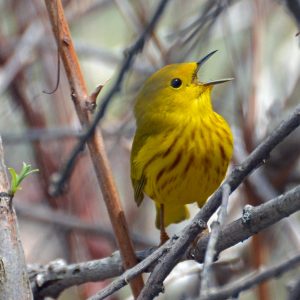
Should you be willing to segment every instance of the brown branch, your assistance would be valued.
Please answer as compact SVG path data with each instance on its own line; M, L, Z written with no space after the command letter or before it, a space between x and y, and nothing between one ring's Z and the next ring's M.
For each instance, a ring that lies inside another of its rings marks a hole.
M12 198L9 194L9 185L4 162L4 156L1 138L0 136L0 239L1 243L0 252L0 294L1 299L22 299L27 300L32 299L32 294L26 268L25 259L23 250L19 235L17 220L14 208L12 206Z
M124 212L121 206L119 197L114 183L106 154L104 148L102 136L99 129L96 129L87 142L97 177L110 218L117 241L122 257L125 268L133 267L137 262L132 243L130 239ZM78 117L83 127L88 127L92 121L92 113L85 107L89 100L88 91L83 77L73 43L68 25L65 18L63 8L60 0L55 1L45 0L54 35L56 39L69 83L72 97ZM143 281L141 275L131 282L131 286L134 296L137 297L143 285Z

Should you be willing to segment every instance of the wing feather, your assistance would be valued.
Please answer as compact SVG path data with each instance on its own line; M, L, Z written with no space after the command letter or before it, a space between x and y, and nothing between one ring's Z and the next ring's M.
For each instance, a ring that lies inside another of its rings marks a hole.
M134 199L138 206L141 204L144 198L144 188L146 184L146 178L144 172L144 163L142 162L136 162L138 154L144 145L147 138L147 137L139 135L139 131L137 131L133 141L132 149L131 154L131 177L132 183L134 190Z

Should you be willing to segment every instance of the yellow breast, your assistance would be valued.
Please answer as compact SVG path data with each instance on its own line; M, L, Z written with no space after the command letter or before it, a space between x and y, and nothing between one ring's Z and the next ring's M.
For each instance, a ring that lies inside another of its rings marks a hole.
M144 168L144 174L147 179L144 191L151 198L155 201L163 204L182 205L195 202L201 207L209 196L214 192L225 176L228 165L232 155L233 143L232 135L229 127L224 119L215 113L206 120L201 119L201 122L193 122L158 135L149 139L139 154L138 160L146 161ZM150 158L148 153L153 153Z

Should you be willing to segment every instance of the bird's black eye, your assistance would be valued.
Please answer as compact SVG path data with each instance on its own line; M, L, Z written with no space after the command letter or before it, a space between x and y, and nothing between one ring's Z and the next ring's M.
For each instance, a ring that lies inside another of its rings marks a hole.
M182 84L182 80L178 78L174 78L173 80L172 78L171 85L173 88L179 88Z

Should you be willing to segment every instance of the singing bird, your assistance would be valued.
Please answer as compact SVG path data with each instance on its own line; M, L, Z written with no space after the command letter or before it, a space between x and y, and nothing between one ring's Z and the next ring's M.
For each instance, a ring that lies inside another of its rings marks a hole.
M213 51L198 62L182 63L168 65L159 70L147 79L138 94L134 109L137 128L134 138L131 155L131 178L134 190L135 201L139 207L145 194L154 201L157 213L156 218L156 226L161 232L161 243L165 242L168 238L165 228L169 224L181 222L190 216L186 204L197 202L200 209L207 199L217 188L225 176L233 151L233 137L229 126L222 116L216 113L213 109L211 101L211 92L214 85L226 82L233 79L224 79L203 83L197 80L197 74L202 65L217 51Z

